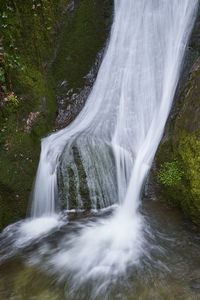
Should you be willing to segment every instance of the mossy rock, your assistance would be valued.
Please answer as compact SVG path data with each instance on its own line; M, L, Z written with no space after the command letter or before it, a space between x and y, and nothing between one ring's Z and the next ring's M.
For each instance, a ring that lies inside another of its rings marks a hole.
M168 201L173 204L180 206L183 210L196 224L200 225L200 143L200 66L200 61L199 59L195 65L194 65L188 82L184 90L180 96L182 99L182 107L179 113L173 122L173 128L171 137L165 143L161 144L156 155L156 175L160 180L160 184L161 184L159 193ZM175 180L170 183L166 176L170 175ZM176 168L172 168L172 167L176 160ZM177 179L177 174L180 175Z
M2 51L6 54L2 65L0 62L0 67L4 69L6 93L11 92L18 96L19 102L17 109L5 112L0 110L0 152L0 187L1 191L0 208L0 228L25 216L40 155L40 139L48 134L54 127L57 107L56 98L60 84L63 80L67 80L67 89L74 89L78 90L84 87L85 79L95 61L96 55L105 45L109 33L113 4L113 0L75 0L61 0L57 1L43 0L34 4L32 0L22 1L13 1L9 0L0 2L0 40L3 36ZM29 114L39 112L38 116L31 125L28 133L24 130Z

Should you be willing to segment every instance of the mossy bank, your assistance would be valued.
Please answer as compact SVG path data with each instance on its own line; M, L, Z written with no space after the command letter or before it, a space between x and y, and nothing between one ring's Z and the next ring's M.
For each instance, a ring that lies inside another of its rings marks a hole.
M25 216L28 203L37 168L40 151L40 139L52 131L55 127L56 114L58 109L56 100L61 86L65 86L64 94L71 90L70 98L65 99L65 106L72 102L73 89L80 90L85 86L85 78L95 62L97 54L105 45L109 32L112 15L113 0L81 0L77 1L67 0L34 0L20 1L1 1L0 8L0 229Z
M196 224L200 225L200 58L195 58L200 56L200 41L199 37L200 33L200 14L199 12L190 43L189 48L191 61L195 61L195 62L190 70L189 75L184 86L180 94L176 97L174 106L170 115L163 140L156 155L155 162L152 172L155 182L154 182L157 196L160 197L174 205L181 207L185 214L191 218Z

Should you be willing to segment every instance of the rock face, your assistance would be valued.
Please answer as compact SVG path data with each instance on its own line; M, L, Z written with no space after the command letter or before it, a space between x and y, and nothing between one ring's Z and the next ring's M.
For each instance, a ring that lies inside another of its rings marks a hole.
M25 216L28 203L37 168L40 151L40 139L56 128L64 127L71 122L80 111L86 99L96 75L101 58L109 33L112 20L113 0L66 0L14 1L9 0L0 2L0 229L9 224Z
M158 197L161 197L173 204L180 206L185 213L197 224L200 225L200 58L198 58L190 70L188 78L181 93L176 97L174 106L171 113L166 129L163 140L157 152L151 178L153 178L155 186L156 186L155 191ZM199 34L200 36L200 17L198 16L195 27L190 42L190 58L193 54L192 61L199 55L200 45Z
M88 0L82 1L73 1L73 13L68 21L65 25L58 44L56 58L52 64L54 72L56 85L57 115L55 125L56 123L56 128L63 128L71 122L81 110L87 98L96 77L103 55L103 50L106 45L106 41L108 37L112 20L113 0L94 1ZM60 67L62 63L62 68Z

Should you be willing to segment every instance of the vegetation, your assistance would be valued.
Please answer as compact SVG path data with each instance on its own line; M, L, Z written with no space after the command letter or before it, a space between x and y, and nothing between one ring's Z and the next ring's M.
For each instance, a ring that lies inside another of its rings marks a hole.
M55 91L52 85L52 76L48 69L48 65L49 57L52 56L55 46L55 34L57 30L55 20L61 8L61 0L54 4L54 1L46 0L37 1L33 0L21 1L8 0L1 2L0 7L0 130L0 187L1 191L0 206L0 228L15 220L25 215L27 205L39 156L40 146L40 138L52 128L56 108L55 103ZM30 119L30 113L37 117ZM29 131L26 130L29 125Z
M159 147L156 158L156 163L157 177L162 184L159 193L172 204L180 206L185 213L197 224L200 224L200 155L200 117L199 113L200 93L200 61L199 59L194 67L188 82L179 98L179 102L182 102L182 106L179 112L173 121L173 128L171 131L171 136Z
M181 168L177 159L175 159L171 162L166 162L162 164L160 169L158 173L158 177L161 183L162 183L167 186L176 186L181 180L183 176L184 172Z
M62 81L66 80L68 90L75 88L79 91L84 85L86 76L94 62L98 52L105 44L111 19L112 0L99 0L95 1L85 0L78 1L64 0L29 0L23 1L7 0L0 3L0 171L0 189L1 193L0 202L0 228L25 216L28 202L38 163L40 151L40 139L53 130L57 109L56 96Z

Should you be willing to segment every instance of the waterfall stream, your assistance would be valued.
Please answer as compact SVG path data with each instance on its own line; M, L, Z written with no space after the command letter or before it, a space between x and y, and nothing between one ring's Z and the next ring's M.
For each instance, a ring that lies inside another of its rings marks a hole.
M74 208L78 209L85 208L85 202L89 202L88 207L93 208L103 208L118 202L123 206L127 213L134 214L137 209L142 185L150 167L162 135L166 120L170 110L179 77L180 69L188 39L194 20L198 0L133 0L115 0L115 6L114 19L110 37L110 41L92 91L83 110L72 124L64 129L42 140L41 156L35 184L33 201L31 213L33 217L52 214L59 210L62 202L62 207L69 209ZM61 188L62 192L58 192L58 183Z
M197 0L122 0L115 0L114 19L108 46L94 86L83 110L72 124L64 129L42 140L41 156L35 184L32 208L32 217L39 217L51 215L60 210L60 202L68 209L74 208L78 209L85 208L84 201L89 201L89 207L94 209L107 207L115 203L120 205L110 218L94 223L85 224L78 235L64 242L69 246L63 246L53 258L51 262L58 271L62 269L68 270L81 280L89 278L125 272L127 265L136 262L143 251L143 220L138 211L142 186L149 170L164 129L174 96L186 46L194 21L196 10ZM63 190L59 198L58 187L58 180ZM70 264L76 254L76 263Z
M28 260L29 264L44 264L44 270L56 275L61 281L67 276L70 281L70 287L72 292L78 288L84 283L96 281L92 300L118 276L126 273L128 267L138 264L141 258L148 249L144 235L146 225L142 216L139 211L141 191L163 133L176 89L186 46L194 23L197 8L198 0L115 0L114 13L114 18L109 41L96 81L83 109L75 120L66 128L47 137L42 140L40 160L34 188L31 212L31 219L19 226L17 244L20 248L29 241L35 239L56 227L61 227L64 221L59 219L59 214L62 210L83 209L105 209L114 205L118 206L108 216L86 222L77 222L71 233L63 237L53 250L43 245Z

